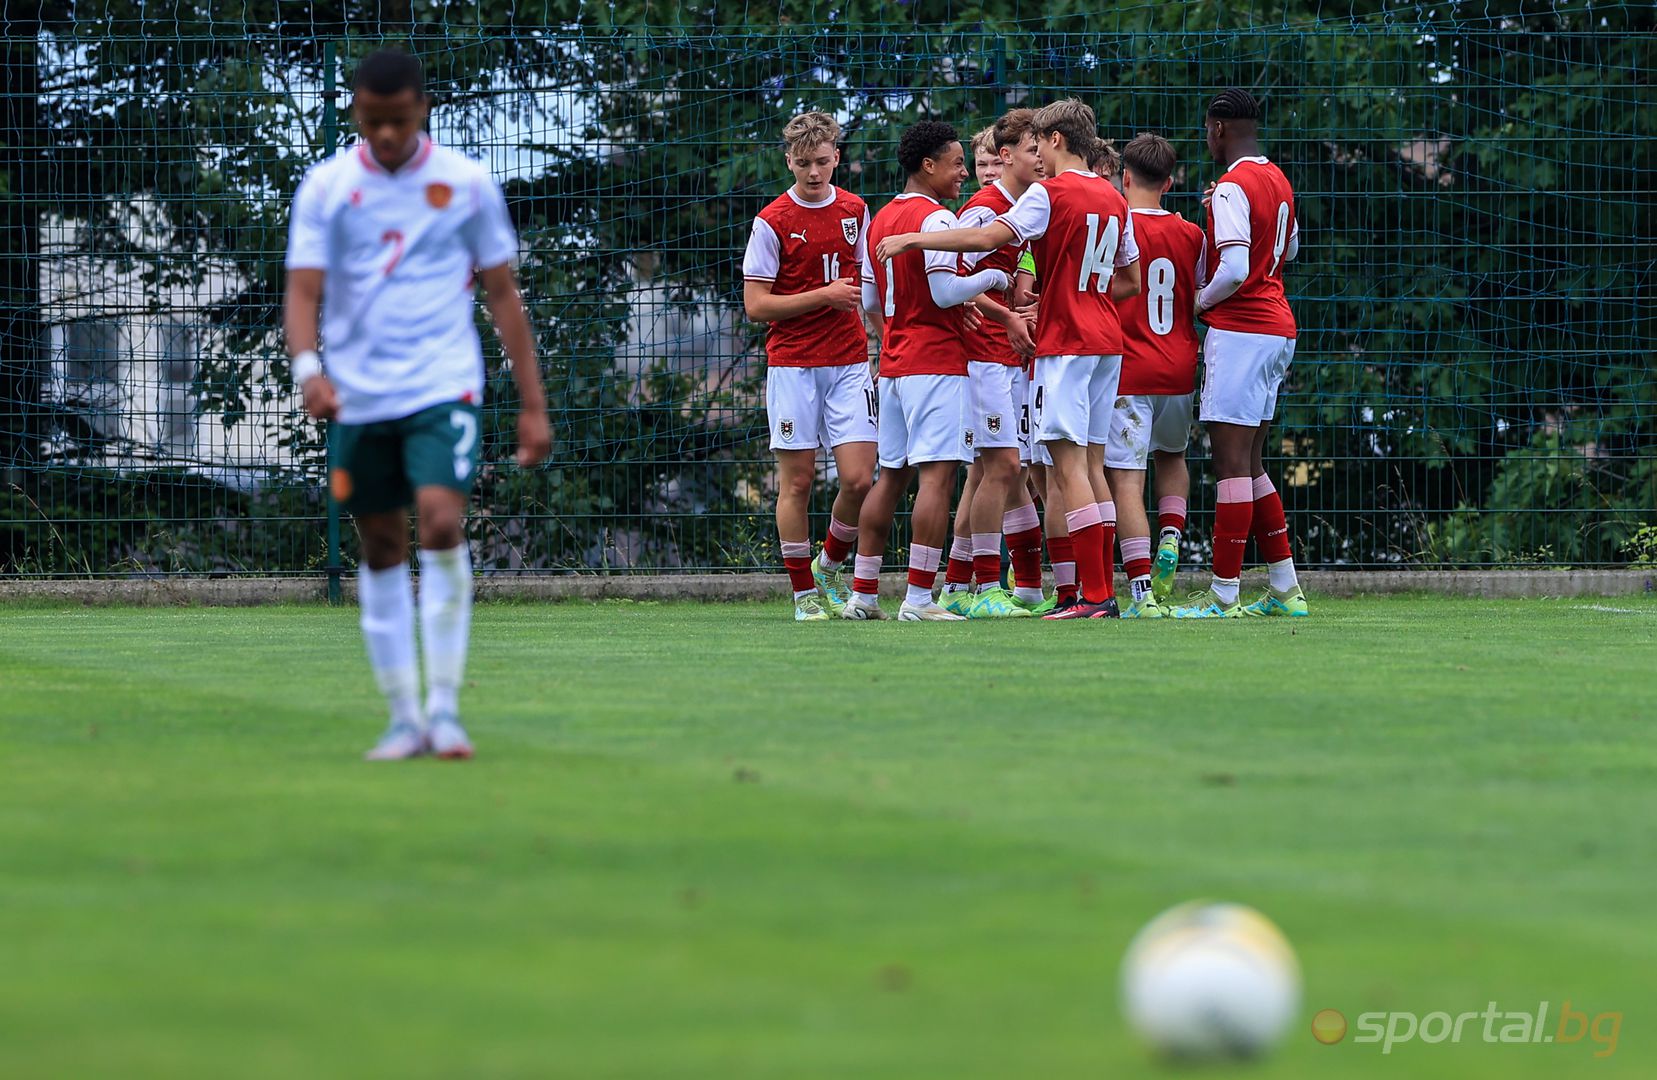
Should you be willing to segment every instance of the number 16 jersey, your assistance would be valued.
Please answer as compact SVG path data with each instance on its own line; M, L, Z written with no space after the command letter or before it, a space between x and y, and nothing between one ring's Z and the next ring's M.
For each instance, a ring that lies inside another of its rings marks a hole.
M791 187L762 210L755 220L743 262L744 280L770 282L773 295L798 295L845 278L859 284L869 214L862 198L831 185L829 197L820 203L805 203ZM768 325L766 344L768 365L775 367L828 367L867 362L867 337L858 310L845 311L824 307Z

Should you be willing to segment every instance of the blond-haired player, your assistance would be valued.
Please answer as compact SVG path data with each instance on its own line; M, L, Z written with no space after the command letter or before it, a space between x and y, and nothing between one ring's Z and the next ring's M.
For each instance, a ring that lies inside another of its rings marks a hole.
M861 316L861 272L869 215L863 200L831 183L839 159L840 125L825 112L806 112L795 117L783 128L784 158L795 182L757 215L743 262L745 309L750 320L768 323L766 404L771 446L778 463L777 524L784 562L794 591L796 621L823 621L841 612L851 593L839 572L855 546L859 513L872 484L877 455L877 397L868 362L867 336ZM820 446L833 452L840 484L820 555L812 559L808 509Z

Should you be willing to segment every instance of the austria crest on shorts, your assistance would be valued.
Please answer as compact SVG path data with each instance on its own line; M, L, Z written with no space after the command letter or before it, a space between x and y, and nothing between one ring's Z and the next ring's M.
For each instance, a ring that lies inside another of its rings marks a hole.
M970 428L966 428L963 433L963 439L965 447L969 449L973 447L974 443L974 431Z
M986 428L988 432L993 435L1000 435L1002 428L1002 417L998 414L995 414L986 416Z
M843 235L847 243L855 247L859 231L859 221L856 217L841 218Z
M781 437L784 441L792 441L794 437L795 427L795 423L793 419L782 419L779 424L779 430Z

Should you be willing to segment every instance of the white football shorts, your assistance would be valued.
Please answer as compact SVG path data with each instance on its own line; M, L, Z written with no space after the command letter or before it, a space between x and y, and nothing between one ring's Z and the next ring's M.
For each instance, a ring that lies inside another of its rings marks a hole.
M1113 409L1120 377L1121 359L1120 354L1105 356L1061 355L1035 358L1032 399L1033 438L1039 443L1062 441L1083 445L1105 445L1108 441Z
M972 361L968 366L973 398L974 453L985 449L1021 447L1020 430L1023 417L1027 379L1021 367L992 362Z
M767 372L766 403L772 450L812 450L822 446L835 447L846 443L878 441L876 391L867 362L827 367L770 367Z
M1278 393L1294 354L1296 339L1210 328L1203 344L1205 374L1201 393L1200 412L1203 422L1218 422L1254 427L1272 420L1275 415Z
M1149 454L1153 451L1169 453L1182 452L1188 447L1193 416L1193 394L1181 395L1142 395L1118 396L1115 402L1109 439L1106 447L1105 464L1107 468L1145 471Z
M971 391L967 375L913 375L897 377L882 377L879 381L879 465L884 468L899 468L935 461L971 461L975 432L971 417Z

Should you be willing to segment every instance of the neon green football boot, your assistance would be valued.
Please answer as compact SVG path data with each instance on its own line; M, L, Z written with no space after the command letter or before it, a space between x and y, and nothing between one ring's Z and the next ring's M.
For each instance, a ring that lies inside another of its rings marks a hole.
M1284 593L1270 587L1259 599L1243 608L1244 615L1258 617L1308 617L1309 613L1306 599L1300 587L1296 585Z
M946 590L937 597L937 605L952 614L967 617L976 596L969 587L950 591Z
M1154 593L1146 595L1143 599L1132 601L1120 611L1120 619L1161 619L1169 617L1167 611L1157 602Z
M1171 597L1179 562L1179 542L1177 536L1170 535L1163 538L1157 549L1153 566L1152 585L1152 594L1158 604L1164 603Z
M838 568L832 571L824 571L818 558L813 558L812 563L812 573L825 607L831 616L841 616L845 606L851 599L851 588L844 576L842 569Z
M968 619L1015 618L1031 618L1030 610L1014 601L1013 597L1000 587L996 586L975 594L966 612Z
M799 622L808 621L828 621L831 617L824 607L820 595L808 595L795 599L795 621Z
M1228 605L1210 589L1191 594L1188 605L1174 607L1170 615L1175 619L1244 618L1241 603L1234 601Z
M1045 597L1039 601L1029 601L1018 598L1015 593L1009 592L1008 594L1014 604L1035 615L1044 614L1051 609L1053 599Z

